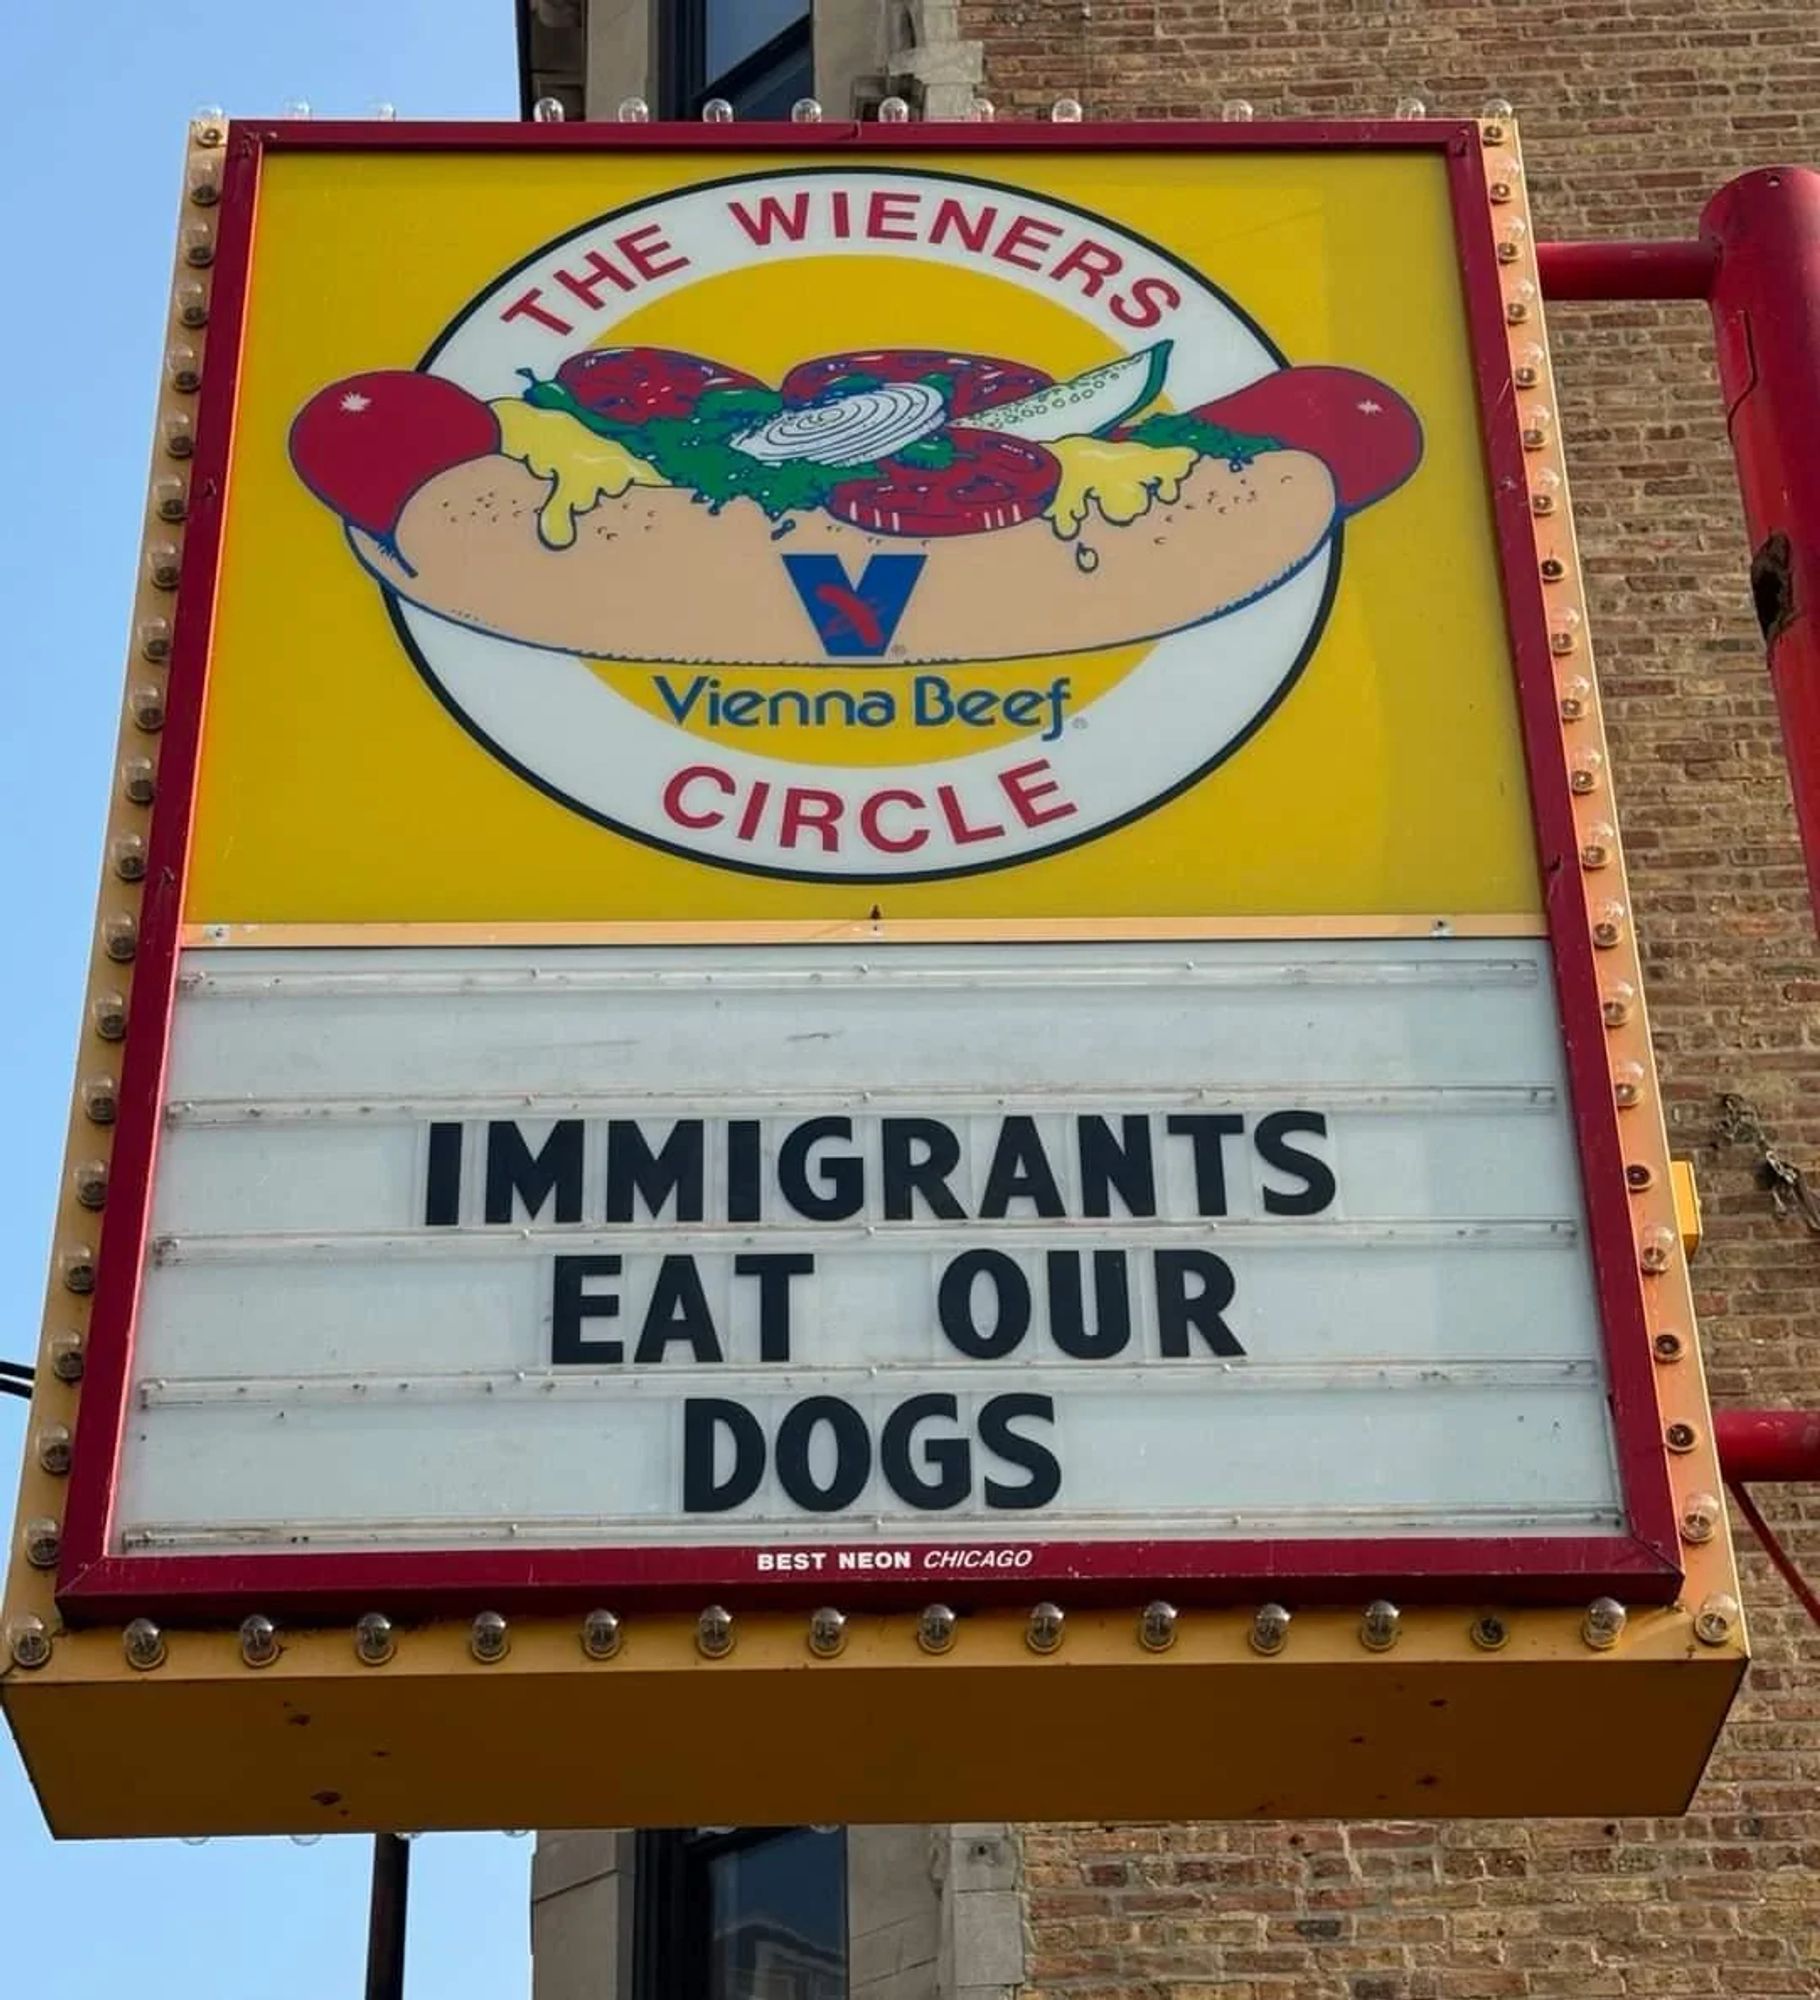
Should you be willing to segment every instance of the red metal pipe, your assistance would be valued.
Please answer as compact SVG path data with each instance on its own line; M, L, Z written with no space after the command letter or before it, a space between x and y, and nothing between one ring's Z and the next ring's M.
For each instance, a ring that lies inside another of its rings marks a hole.
M1551 300L1706 300L1709 296L1717 269L1717 247L1703 238L1689 241L1635 241L1543 242L1537 245L1538 274L1544 295Z
M1714 1412L1714 1436L1723 1476L1730 1484L1809 1482L1820 1483L1820 1411L1728 1409Z
M1703 237L1717 252L1718 264L1710 299L1719 371L1752 552L1751 587L1779 705L1784 742L1816 918L1820 921L1820 170L1787 166L1754 171L1731 181L1709 202L1702 216Z

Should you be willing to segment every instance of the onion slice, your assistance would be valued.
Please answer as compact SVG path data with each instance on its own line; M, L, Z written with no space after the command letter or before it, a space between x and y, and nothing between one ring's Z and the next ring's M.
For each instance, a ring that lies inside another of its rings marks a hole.
M904 383L851 393L797 409L786 410L730 440L732 447L761 462L779 463L805 460L835 468L858 466L889 455L940 429L946 419L945 401L937 390L923 383Z

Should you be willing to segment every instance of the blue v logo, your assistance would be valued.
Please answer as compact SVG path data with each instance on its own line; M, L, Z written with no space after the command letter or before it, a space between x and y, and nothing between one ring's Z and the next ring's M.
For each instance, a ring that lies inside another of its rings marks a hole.
M833 657L880 657L886 653L927 557L922 554L880 554L872 555L855 583L838 557L826 554L784 554L781 559L826 652Z

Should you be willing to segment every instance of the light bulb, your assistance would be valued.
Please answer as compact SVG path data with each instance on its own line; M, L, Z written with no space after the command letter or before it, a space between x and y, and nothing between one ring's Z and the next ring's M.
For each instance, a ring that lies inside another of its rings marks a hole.
M937 1604L926 1607L919 1615L917 1633L918 1646L927 1653L936 1654L946 1653L954 1645L957 1623L956 1615L952 1609L944 1605Z
M35 1614L20 1614L9 1622L6 1629L7 1651L14 1665L25 1670L34 1670L47 1664L51 1656L52 1642L44 1620Z
M1262 1655L1273 1656L1284 1650L1290 1630L1293 1615L1283 1605L1267 1602L1254 1615L1249 1634L1249 1642L1253 1650Z
M1607 867L1612 859L1616 841L1616 830L1608 821L1594 821L1581 830L1579 856L1582 866L1590 871Z
M545 96L535 101L532 113L533 122L542 123L559 123L565 121L565 111L561 100L552 96Z
M56 1567L61 1553L60 1529L57 1520L47 1516L27 1518L21 1530L21 1545L26 1560L33 1568L48 1569Z
M1614 1103L1621 1109L1633 1108L1643 1100L1646 1084L1646 1074L1642 1063L1633 1059L1625 1059L1611 1065Z
M1251 122L1255 116L1254 106L1247 100L1235 97L1223 101L1220 108L1220 121L1225 122Z
M703 122L712 123L731 123L734 117L734 108L730 101L720 96L705 100L700 113Z
M616 122L629 123L644 123L650 121L651 114L649 104L640 96L629 96L619 101L616 111Z
M1534 473L1531 482L1531 511L1540 517L1553 514L1560 505L1563 483L1560 473L1549 467L1543 467Z
M1049 114L1051 122L1072 124L1083 122L1085 109L1077 98L1065 96L1053 101Z
M494 1664L508 1656L511 1647L507 1618L495 1611L481 1611L473 1620L470 1628L469 1649L473 1659L482 1664Z
M206 286L200 279L190 278L178 283L174 289L174 301L180 322L185 328L196 329L206 325L209 314L209 294Z
M1702 1643L1713 1646L1723 1645L1731 1639L1741 1619L1741 1608L1735 1596L1721 1592L1710 1595L1703 1601L1695 1618L1695 1636Z
M312 107L309 101L301 98L294 98L285 101L281 106L280 115L284 120L307 121L312 117Z
M212 206L219 201L221 190L221 162L218 154L211 152L191 160L186 176L189 198L192 203L200 207Z
M1395 107L1395 117L1400 120L1419 120L1427 117L1427 106L1423 97L1415 94L1408 94L1398 98Z
M166 370L171 386L181 393L193 393L199 388L201 379L201 363L197 348L187 343L175 343L166 352Z
M1589 745L1576 745L1569 759L1569 787L1575 794L1584 795L1597 790L1602 782L1604 767L1604 756L1596 747Z
M1512 353L1512 366L1513 380L1518 388L1527 390L1539 387L1543 382L1547 359L1545 351L1539 343L1531 341L1516 347Z
M1571 606L1558 606L1550 613L1550 648L1558 657L1574 652L1579 644L1582 619L1578 610Z
M1609 1650L1616 1646L1627 1624L1626 1608L1613 1597L1598 1597L1588 1606L1582 1622L1582 1637L1585 1644L1595 1650Z
M736 1638L732 1614L724 1607L712 1604L699 1614L696 1624L696 1646L704 1657L715 1659L726 1657L734 1649Z
M800 124L821 122L823 114L819 101L812 97L804 97L795 101L791 107L790 116L791 122Z
M1609 950L1618 946L1624 938L1628 914L1624 904L1614 899L1599 903L1592 912L1592 935L1596 947Z
M1400 1610L1387 1600L1376 1600L1367 1607L1362 1617L1359 1636L1361 1642L1368 1650L1387 1651L1395 1645L1400 1633Z
M846 1616L833 1607L821 1607L811 1613L808 1629L808 1645L811 1653L820 1658L831 1658L841 1654L846 1644Z
M1497 261L1504 264L1512 264L1518 261L1523 253L1529 233L1528 223L1522 217L1513 217L1504 225L1499 234L1496 247Z
M904 123L909 121L911 113L908 101L900 96L893 95L885 97L880 103L878 109L878 120L882 123Z
M1589 711L1593 695L1592 682L1584 676L1575 676L1561 684L1558 697L1558 709L1563 720L1571 722L1583 719Z
M1138 1634L1140 1643L1147 1651L1160 1652L1169 1649L1176 1641L1179 1617L1176 1607L1166 1601L1155 1600L1145 1606L1140 1615Z
M1678 1528L1682 1539L1697 1546L1714 1539L1722 1514L1721 1504L1717 1496L1709 1492L1698 1492L1688 1497L1682 1504Z
M622 1641L621 1621L612 1611L604 1609L596 1609L588 1613L583 1621L581 1633L581 1648L589 1658L600 1660L612 1657L618 1650Z
M357 1658L365 1665L382 1665L394 1658L396 1643L392 1622L383 1613L370 1612L361 1616L355 1627L354 1641Z
M992 100L976 95L968 111L968 122L994 122L996 115L996 108Z
M1655 1223L1643 1230L1639 1238L1639 1263L1643 1272L1650 1275L1660 1275L1670 1267L1678 1241L1677 1231L1667 1223Z
M1627 1024L1633 1016L1636 1000L1635 989L1628 981L1618 980L1603 987L1601 999L1602 1017L1607 1029L1617 1029Z
M122 1634L123 1649L128 1664L138 1671L151 1671L162 1665L166 1657L165 1641L159 1627L151 1619L141 1617L131 1620L125 1627Z
M1065 1627L1065 1614L1061 1607L1048 1600L1033 1607L1028 1618L1025 1637L1029 1649L1040 1654L1050 1654L1058 1650L1063 1640Z
M1481 108L1480 115L1483 120L1497 122L1507 122L1515 116L1514 107L1508 99L1494 96L1486 100Z
M398 115L396 106L388 101L381 100L371 104L368 109L368 117L375 122L395 122Z
M196 219L184 224L181 233L184 259L193 268L205 268L212 264L215 254L215 234L213 224L207 220Z
M281 1650L276 1626L270 1618L260 1614L251 1614L239 1626L239 1647L244 1664L256 1668L268 1665L277 1659Z

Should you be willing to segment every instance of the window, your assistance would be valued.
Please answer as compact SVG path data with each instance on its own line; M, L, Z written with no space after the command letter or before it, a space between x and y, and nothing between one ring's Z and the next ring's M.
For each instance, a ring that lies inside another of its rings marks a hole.
M737 1828L651 1832L638 1836L634 1978L636 2000L848 2000L845 1831L802 1828Z
M741 119L785 119L796 100L813 94L811 8L807 0L676 0L660 10L659 91L661 116L695 119L706 101L718 97L727 99Z

